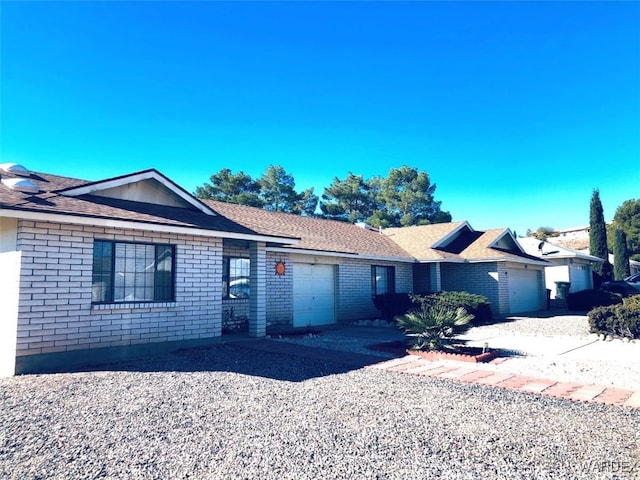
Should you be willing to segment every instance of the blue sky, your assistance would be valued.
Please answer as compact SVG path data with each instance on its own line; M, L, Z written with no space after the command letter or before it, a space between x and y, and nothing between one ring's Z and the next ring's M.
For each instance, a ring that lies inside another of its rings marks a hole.
M258 176L270 165L282 165L295 179L298 190L313 186L320 195L335 177L386 175L391 168L407 165L426 171L437 186L436 197L456 220L468 220L475 229L509 227L521 234L544 225L560 229L588 224L589 202L593 189L599 187L607 221L624 200L640 198L640 2L165 2L1 2L1 47L0 161L18 162L33 170L94 180L155 167L190 191L224 167Z

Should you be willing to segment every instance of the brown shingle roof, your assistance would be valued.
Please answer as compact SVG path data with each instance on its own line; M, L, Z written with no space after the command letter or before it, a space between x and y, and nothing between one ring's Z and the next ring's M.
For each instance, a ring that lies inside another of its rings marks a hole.
M215 211L231 220L258 232L273 235L282 235L286 234L301 238L301 242L293 248L299 249L363 255L370 256L413 260L412 256L405 251L397 244L377 231L364 228L348 223L265 210L257 208L227 203L204 200Z
M432 248L436 243L462 226L466 222L452 222L447 223L384 229L383 233L414 257L422 261L435 260L439 260L456 257L454 254L441 250L437 250Z
M462 261L534 258L491 246L506 230L498 229L485 232L475 232L460 239L453 249L437 244L460 229L471 230L465 222L458 222L411 227L386 229L383 236L377 231L342 222L269 211L252 207L212 201L203 201L219 215L209 215L195 208L181 208L93 195L69 196L63 195L68 189L95 183L78 179L34 172L28 179L41 189L38 194L24 194L0 184L0 209L5 209L103 219L111 219L150 224L277 238L279 243L287 244L287 239L300 239L295 249L319 251L412 261ZM1 177L16 177L11 173L1 172Z
M119 220L161 225L278 238L286 245L288 239L302 239L297 248L309 250L393 258L413 261L412 257L399 246L380 233L345 223L268 211L256 208L211 201L204 202L216 211L219 215L208 215L196 209L174 207L94 195L68 196L64 194L69 189L98 183L42 173L33 173L28 179L39 187L40 193L34 195L21 193L0 184L0 209L7 209L51 214ZM16 177L11 173L1 172L2 177Z
M490 247L490 245L506 232L506 229L493 229L481 233L480 237L474 241L460 253L461 257L467 260L490 259L503 259L510 256L516 256L503 250Z
M487 261L539 261L541 260L518 251L517 245L514 249L499 248L493 244L507 232L506 228L489 230L484 232L478 231L472 231L466 222L454 222L448 223L387 229L383 232L395 241L404 249L420 261L456 261L460 262ZM453 237L451 242L439 245L442 240L449 235ZM457 229L462 231L456 233Z
M20 211L126 221L186 228L200 229L238 234L255 235L259 233L219 215L208 215L196 209L173 207L148 203L89 195L72 197L59 193L70 188L82 186L93 182L42 173L32 173L28 179L41 189L39 194L27 194L13 190L0 184L0 209L8 209ZM4 178L11 178L16 176L2 171L0 175ZM293 239L292 235L284 233L281 237Z

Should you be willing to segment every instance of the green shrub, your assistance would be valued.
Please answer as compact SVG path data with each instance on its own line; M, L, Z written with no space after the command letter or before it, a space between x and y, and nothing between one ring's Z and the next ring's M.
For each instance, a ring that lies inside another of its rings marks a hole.
M640 302L634 301L632 305L622 304L595 308L588 313L588 318L591 332L601 334L632 339L640 339Z
M609 307L596 307L588 312L588 320L591 333L607 334L613 331L613 326L615 318L615 307L607 306Z
M417 306L422 307L426 305L439 305L455 309L459 307L463 307L467 313L473 315L473 325L482 325L490 322L492 318L492 313L490 305L485 296L465 292L445 291L424 295L411 295L411 299Z
M566 300L568 309L574 311L588 311L596 307L613 305L622 303L622 298L620 295L606 291L600 290L585 290L569 294Z
M625 298L623 298L623 304L628 307L636 307L640 308L640 294L636 294L636 295L629 296Z
M450 347L454 336L465 333L471 327L470 322L473 318L472 314L467 313L463 307L454 308L439 304L432 305L424 304L419 310L415 310L397 318L398 325L410 339L412 349L419 350L443 350Z
M392 294L386 294L378 295L373 298L374 305L381 313L384 319L391 321L395 319L395 317L403 315L409 312L411 309L415 307L408 293L394 293Z

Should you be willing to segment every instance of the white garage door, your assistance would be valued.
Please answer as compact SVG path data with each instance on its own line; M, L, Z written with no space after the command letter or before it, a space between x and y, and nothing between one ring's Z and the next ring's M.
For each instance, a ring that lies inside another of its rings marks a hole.
M534 311L540 309L540 287L537 280L537 271L533 270L517 269L510 269L508 272L510 300L510 314L517 313Z
M589 267L585 265L575 265L575 264L568 267L571 269L570 274L571 283L570 288L570 292L575 292L590 289L591 287L591 271Z
M296 263L294 267L293 282L293 309L294 313L293 326L299 327L331 324L335 323L335 282L334 273L335 269L333 265L315 265Z

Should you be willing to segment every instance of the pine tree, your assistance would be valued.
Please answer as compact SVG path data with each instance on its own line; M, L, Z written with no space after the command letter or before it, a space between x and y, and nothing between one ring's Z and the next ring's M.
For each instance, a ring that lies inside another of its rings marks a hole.
M617 280L621 280L630 275L629 252L627 246L627 240L625 232L621 229L616 229L614 232L614 247L613 251L614 257L614 278Z
M611 266L608 261L608 255L606 231L606 224L604 218L603 208L601 202L598 189L594 189L591 200L590 207L590 230L589 234L590 244L590 254L604 260L604 264L595 264L593 268L594 272L598 275L600 281L608 280L611 270Z

